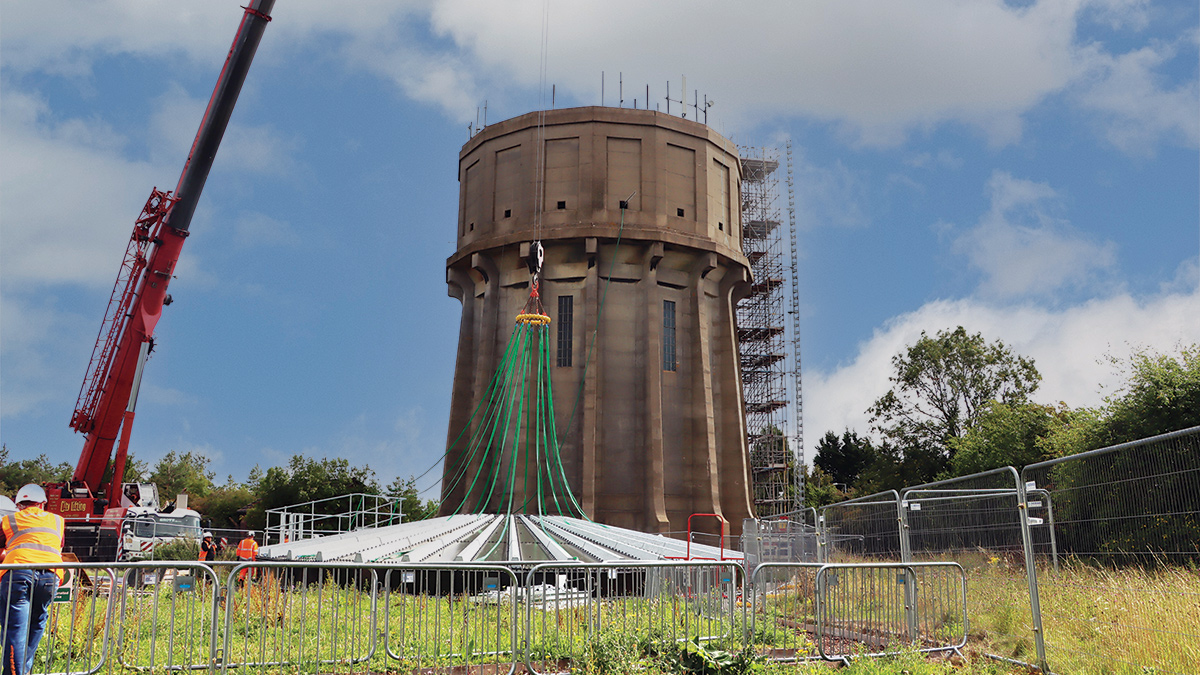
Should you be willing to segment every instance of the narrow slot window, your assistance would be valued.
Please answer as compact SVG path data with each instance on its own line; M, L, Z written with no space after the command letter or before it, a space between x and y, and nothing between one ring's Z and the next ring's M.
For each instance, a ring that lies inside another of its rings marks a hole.
M662 354L664 371L677 371L676 350L676 302L664 299L663 312L663 349Z
M557 367L572 367L573 326L573 295L558 296L557 339Z

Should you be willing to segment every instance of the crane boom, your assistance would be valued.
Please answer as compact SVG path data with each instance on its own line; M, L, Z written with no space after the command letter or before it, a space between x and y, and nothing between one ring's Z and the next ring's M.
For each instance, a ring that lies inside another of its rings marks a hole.
M153 348L154 331L164 305L171 303L167 291L196 207L239 94L276 0L251 0L245 11L174 192L163 192L155 188L135 225L70 425L86 438L72 481L85 483L90 493L97 494L121 428L132 424L133 402L131 398L146 354ZM115 474L111 483L119 488L122 476ZM123 450L129 434L129 428L124 429Z

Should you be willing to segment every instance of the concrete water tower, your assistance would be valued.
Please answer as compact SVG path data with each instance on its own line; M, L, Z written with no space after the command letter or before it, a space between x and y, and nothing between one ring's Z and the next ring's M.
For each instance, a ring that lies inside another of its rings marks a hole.
M749 289L749 264L741 249L740 164L735 145L700 123L652 111L597 107L534 112L486 127L462 146L459 168L460 196L456 252L447 261L448 293L463 302L448 439L452 443L468 424L487 391L519 313L529 297L529 242L540 238L545 254L540 296L550 318L553 399L565 474L585 513L598 522L651 532L684 530L691 513L721 513L736 531L752 512L744 414L734 316L736 300ZM463 502L469 487L464 481L452 487L444 481L443 509ZM461 448L450 448L445 461L447 470L465 460Z

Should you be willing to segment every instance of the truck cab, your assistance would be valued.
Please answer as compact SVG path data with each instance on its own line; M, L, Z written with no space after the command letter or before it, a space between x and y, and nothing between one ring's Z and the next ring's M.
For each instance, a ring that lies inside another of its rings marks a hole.
M152 558L154 549L160 545L180 539L186 539L196 542L200 542L202 533L199 513L190 509L177 509L168 513L156 512L139 508L126 515L119 556L123 560L135 560Z

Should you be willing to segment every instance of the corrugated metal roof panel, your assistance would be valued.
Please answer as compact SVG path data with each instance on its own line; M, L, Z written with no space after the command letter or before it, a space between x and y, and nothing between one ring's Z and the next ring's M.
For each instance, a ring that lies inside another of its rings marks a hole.
M502 561L509 563L535 563L579 559L584 562L614 562L624 560L658 560L684 557L689 553L686 542L657 535L561 516L545 516L489 514L468 514L436 518L321 538L263 546L259 552L261 558L278 559L362 560L366 562L394 561L432 563ZM690 551L693 559L718 559L723 552L716 547L693 543ZM726 549L723 553L725 558L742 559L740 551Z

